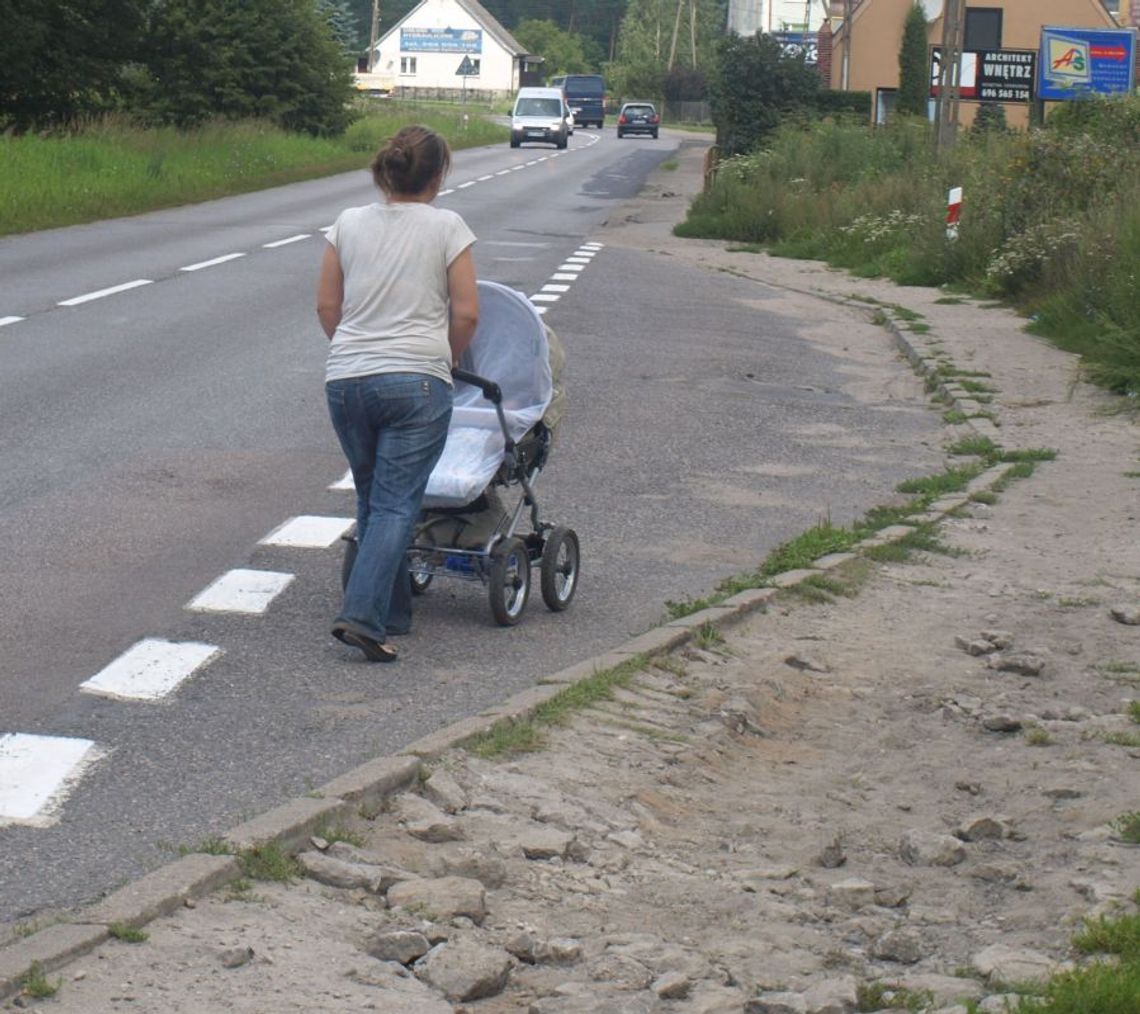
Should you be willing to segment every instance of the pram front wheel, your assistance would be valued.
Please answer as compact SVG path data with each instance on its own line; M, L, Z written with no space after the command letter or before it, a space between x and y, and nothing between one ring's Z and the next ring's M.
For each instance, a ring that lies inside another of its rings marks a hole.
M416 569L414 563L410 566L410 581L412 594L416 596L421 596L425 594L432 582L433 574L429 572Z
M575 593L579 575L580 550L578 537L572 529L557 526L547 536L544 543L540 572L541 592L544 603L552 611L563 611L568 607Z
M517 624L520 620L528 598L530 587L530 565L528 552L525 542L517 537L501 541L492 551L488 583L489 599L492 613L498 625L509 626Z

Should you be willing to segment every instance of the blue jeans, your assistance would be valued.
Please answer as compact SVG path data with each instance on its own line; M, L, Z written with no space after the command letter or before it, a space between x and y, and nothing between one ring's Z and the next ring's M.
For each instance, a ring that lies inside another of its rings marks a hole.
M413 373L392 373L336 380L325 384L331 420L352 472L357 495L357 529L358 551L337 621L382 643L388 631L407 632L411 622L411 595L406 556L429 476L444 449L451 413L453 389L441 379Z

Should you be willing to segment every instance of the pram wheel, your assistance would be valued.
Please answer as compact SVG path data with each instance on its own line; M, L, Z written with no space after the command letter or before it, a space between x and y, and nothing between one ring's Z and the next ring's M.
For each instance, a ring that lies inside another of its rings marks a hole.
M574 596L578 582L580 553L579 540L572 528L556 527L546 537L543 550L540 569L542 598L548 609L558 612L566 609Z
M414 596L421 596L426 594L428 587L431 585L433 577L432 573L415 569L414 563L410 570L410 575L411 591Z
M488 583L491 611L497 623L503 627L518 624L526 604L530 588L530 564L528 551L523 539L511 538L498 543L492 551Z

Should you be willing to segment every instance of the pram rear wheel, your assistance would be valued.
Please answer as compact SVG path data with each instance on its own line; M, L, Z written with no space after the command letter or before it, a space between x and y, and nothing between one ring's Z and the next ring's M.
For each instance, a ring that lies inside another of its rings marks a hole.
M578 537L572 529L557 526L546 537L542 555L540 573L542 598L548 609L556 612L565 610L574 596L578 582L579 572L580 550Z
M529 595L530 585L530 563L526 545L522 539L510 538L501 542L492 550L488 583L489 599L492 613L498 625L509 626L517 624L520 620Z

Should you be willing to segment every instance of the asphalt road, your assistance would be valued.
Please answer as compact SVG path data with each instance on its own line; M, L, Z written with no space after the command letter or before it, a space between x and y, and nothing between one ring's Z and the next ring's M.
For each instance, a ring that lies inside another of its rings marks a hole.
M312 309L321 233L341 208L374 199L365 172L185 208L0 241L0 322L0 360L0 734L90 739L99 757L60 797L49 821L0 825L0 922L30 919L84 901L166 860L179 844L192 844L530 684L543 674L604 650L660 621L665 600L698 595L827 514L841 522L886 499L896 482L937 465L934 416L850 394L850 362L811 336L813 327L861 327L821 303L820 319L806 319L747 280L693 269L640 250L605 245L546 314L567 348L570 409L540 489L547 518L576 528L583 545L582 584L568 613L548 613L536 592L519 627L496 628L479 587L438 580L418 605L416 625L396 666L370 666L327 635L338 601L340 550L267 546L258 541L294 515L352 516L352 494L328 488L346 469L325 414L321 377L325 343ZM603 226L682 139L617 141L613 133L579 130L566 153L504 146L458 152L442 203L462 213L476 233L479 275L535 294L583 242L605 239ZM79 692L80 685L143 638L209 643L222 652L173 692L156 702L123 701ZM193 613L184 606L232 567L296 575L264 616ZM132 282L132 288L60 305Z

